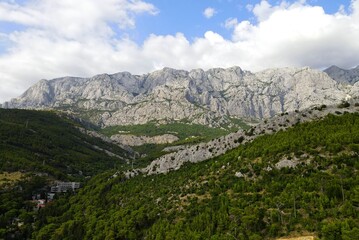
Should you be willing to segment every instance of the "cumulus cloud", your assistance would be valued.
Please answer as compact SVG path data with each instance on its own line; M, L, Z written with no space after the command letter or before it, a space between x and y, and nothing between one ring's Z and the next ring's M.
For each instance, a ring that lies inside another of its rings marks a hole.
M208 19L213 17L216 13L216 10L213 8L209 7L207 8L203 11L203 15L207 18L208 18Z
M258 20L258 24L253 24L246 21L239 23L235 28L233 34L233 40L236 44L245 45L253 49L253 53L258 56L254 59L261 67L284 66L298 66L307 65L319 68L335 64L347 67L351 67L353 63L357 64L359 60L358 56L353 56L351 52L355 52L359 50L359 44L356 40L359 36L359 28L358 10L357 6L359 1L354 1L352 6L353 10L350 14L346 14L342 11L333 15L329 15L325 13L322 7L306 5L305 1L300 1L290 5L285 2L278 6L274 7L270 6L267 1L263 1L252 9Z
M115 33L115 28L122 29L135 27L137 14L145 13L155 15L158 11L156 7L143 1L115 0L79 0L75 1L69 0L56 1L34 0L25 5L20 5L10 1L0 2L0 20L23 25L24 29L8 33L0 31L1 42L12 42L6 53L0 53L0 102L19 95L31 85L43 78L49 79L66 75L79 76L90 76L104 72L111 73L121 71L129 71L136 74L144 73L167 66L182 69L240 66L244 69L256 71L271 67L298 66L309 66L315 68L322 68L334 64L348 68L359 64L359 56L353 53L359 52L359 0L353 0L350 8L345 11L342 7L336 14L327 14L321 7L308 5L304 0L290 4L284 1L278 5L273 6L264 0L250 9L257 20L253 21L240 21L236 18L229 19L223 24L232 34L232 39L226 39L218 33L210 31L192 41L186 38L182 32L172 35L151 35L140 45L129 38Z
M121 31L115 32L115 28L120 29L134 28L136 15L144 13L154 15L158 14L158 9L153 5L140 0L64 0L58 1L34 0L26 1L23 5L12 0L0 2L0 21L15 24L22 25L24 30L13 31L9 33L0 33L0 43L10 45L5 53L0 54L0 102L18 95L32 84L42 78L51 78L64 75L74 75L87 76L106 71L113 71L117 68L121 69L125 66L134 71L138 69L130 68L134 61L132 57L139 54L134 50L139 47L124 37L116 38L116 34Z

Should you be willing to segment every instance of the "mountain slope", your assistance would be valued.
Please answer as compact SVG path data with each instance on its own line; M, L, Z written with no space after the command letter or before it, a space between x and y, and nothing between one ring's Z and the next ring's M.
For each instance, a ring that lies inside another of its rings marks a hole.
M245 144L230 152L206 162L195 164L189 164L177 171L164 175L138 176L128 180L110 172L102 174L92 179L86 187L70 199L63 198L40 213L36 231L33 236L37 239L268 239L281 236L309 234L326 239L356 239L359 231L358 211L359 201L358 155L359 151L359 114L347 114L339 116L329 115L325 119L297 125L287 130L256 138L253 142Z
M128 163L134 154L131 149L113 144L110 140L99 134L82 128L83 122L63 114L58 114L54 112L6 109L0 109L0 235L0 239L30 239L36 213L34 209L38 202L31 200L41 198L45 203L48 199L49 186L53 185L55 180L66 181L86 182L89 177L113 168L122 169L128 169L130 165Z
M124 72L111 75L104 74L95 76L91 78L74 78L68 77L56 79L50 81L42 80L26 91L23 95L3 105L8 108L49 108L66 110L101 126L144 124L153 121L160 123L169 123L175 121L188 122L217 127L231 123L230 118L242 118L246 119L271 117L279 113L305 109L315 105L325 104L330 105L336 104L347 97L348 91L339 88L337 83L326 74L322 72L307 68L293 68L271 69L256 73L244 71L238 67L233 67L226 69L217 68L206 71L196 69L191 71L177 70L168 68L139 76Z
M302 111L297 111L290 113L283 113L270 119L266 119L251 127L246 129L241 129L235 132L230 133L223 136L218 136L215 138L208 141L195 144L170 147L170 153L164 154L154 159L150 164L143 168L133 169L126 172L126 176L130 177L141 173L150 175L155 174L166 173L173 170L177 170L186 163L195 163L207 160L223 154L226 152L235 148L242 144L253 141L257 137L267 134L273 134L279 131L283 131L298 124L318 120L323 118L330 114L334 114L353 113L358 112L358 103L350 104L348 102L344 102L336 106L329 106L323 105Z
M347 70L345 69L340 68L336 66L332 66L324 70L325 74L326 73L333 79L339 83L344 83L353 85L354 84L359 81L359 66L358 66L355 68Z
M68 179L69 175L80 178L97 174L105 170L113 168L115 164L124 165L132 157L133 153L129 152L119 146L106 142L102 139L93 137L87 134L85 129L79 124L63 115L62 117L52 112L22 110L0 109L0 166L1 170L11 172L15 171L47 173L58 179Z

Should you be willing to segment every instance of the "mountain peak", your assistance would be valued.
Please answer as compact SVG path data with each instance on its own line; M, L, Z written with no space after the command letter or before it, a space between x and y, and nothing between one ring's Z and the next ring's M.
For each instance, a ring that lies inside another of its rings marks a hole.
M354 68L347 70L334 65L324 70L325 74L326 73L333 79L337 82L340 83L353 85L357 82L359 81L359 76L358 72L359 68L359 64L356 68Z
M166 68L142 75L135 75L125 72L110 75L106 74L97 75L91 78L75 78L67 77L54 80L42 80L30 88L21 96L4 105L10 108L48 108L70 110L79 116L101 126L125 125L144 124L151 121L171 122L183 120L198 124L220 127L224 124L230 124L230 119L235 118L253 119L268 118L280 113L303 109L316 105L324 104L328 105L337 104L349 94L339 89L335 81L322 72L308 68L282 68L270 69L256 73L244 71L239 67L235 66L230 68L214 68L206 71L199 69L189 71Z
M323 71L330 70L343 69L335 65L332 65L325 70Z

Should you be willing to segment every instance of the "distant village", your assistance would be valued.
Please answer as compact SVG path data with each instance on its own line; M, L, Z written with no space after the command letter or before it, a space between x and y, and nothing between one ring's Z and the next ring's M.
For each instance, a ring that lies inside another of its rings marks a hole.
M32 196L32 200L35 205L33 210L38 210L41 208L45 207L47 203L52 202L56 194L61 193L65 193L69 191L75 192L76 190L80 188L80 183L78 182L66 182L56 181L50 188L50 192L34 193Z

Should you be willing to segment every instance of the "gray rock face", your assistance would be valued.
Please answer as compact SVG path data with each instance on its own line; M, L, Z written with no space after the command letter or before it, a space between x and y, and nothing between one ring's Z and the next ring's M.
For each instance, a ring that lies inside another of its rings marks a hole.
M308 122L315 120L321 119L330 114L342 114L345 112L353 113L359 111L359 107L352 105L347 108L339 108L335 106L320 108L307 109L307 110L278 115L268 120L264 120L246 132L242 130L213 140L206 143L201 143L190 146L182 146L171 153L166 154L154 160L147 166L141 169L136 169L126 172L126 177L132 177L141 174L149 175L158 174L163 174L180 169L185 163L195 163L207 160L223 154L229 150L233 149L238 146L252 141L259 136L266 134L273 134L279 131L284 130L299 123ZM289 160L285 158L276 163L274 167L278 169L286 167L293 168L298 164L297 159ZM267 167L266 171L271 171L272 167Z
M333 79L339 83L350 84L352 85L359 81L359 66L358 66L355 68L347 70L345 69L340 68L336 66L332 66L324 70L325 74L326 73Z
M82 117L84 116L100 126L143 124L152 121L163 123L181 120L211 126L218 126L229 121L229 117L234 118L264 118L271 117L278 113L305 109L314 105L324 104L329 105L338 103L349 95L358 92L348 88L344 88L323 72L307 68L292 68L270 69L256 73L245 71L238 67L233 67L228 69L216 68L205 71L197 69L191 71L177 70L168 68L139 76L124 72L111 75L105 74L95 76L91 78L78 78L68 77L56 79L50 81L42 80L26 91L23 95L4 104L4 107L13 108L51 108L67 110Z
M291 160L286 159L282 160L275 164L275 166L277 169L288 168L295 168L298 163L297 162L292 160Z
M195 163L199 162L224 154L227 150L232 149L236 147L241 143L248 142L254 138L251 136L246 136L244 131L240 130L240 131L219 138L208 142L190 146L186 146L182 150L164 155L157 159L153 161L146 167L140 170L141 172L149 175L153 174L166 173L172 170L178 170L184 163L188 162Z
M180 139L176 136L171 134L167 134L159 135L151 137L147 136L138 136L126 134L116 134L111 136L111 140L112 140L117 143L128 146L140 146L146 144L165 144L172 143L179 140Z

